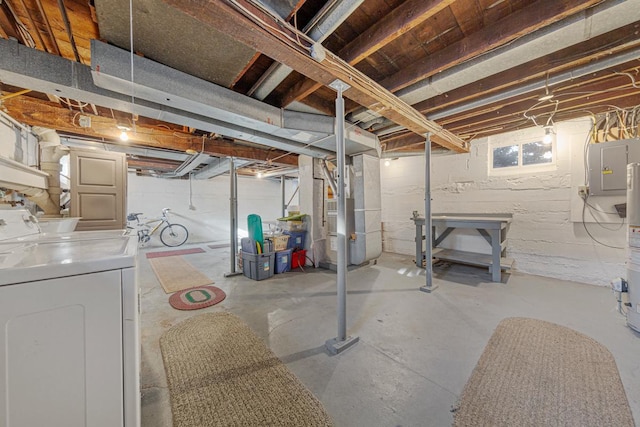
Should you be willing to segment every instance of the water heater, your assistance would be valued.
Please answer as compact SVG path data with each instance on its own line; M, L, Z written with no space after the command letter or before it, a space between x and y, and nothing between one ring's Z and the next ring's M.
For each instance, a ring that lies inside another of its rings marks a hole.
M627 165L627 206L628 240L627 277L628 295L630 306L627 307L627 325L640 333L640 163L631 163Z

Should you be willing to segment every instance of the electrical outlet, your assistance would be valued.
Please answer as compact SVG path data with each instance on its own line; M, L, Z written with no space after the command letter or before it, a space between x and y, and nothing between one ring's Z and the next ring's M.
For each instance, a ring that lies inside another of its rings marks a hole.
M80 127L85 128L90 128L91 126L91 118L90 116L80 115L78 121Z
M589 187L587 186L579 186L578 189L578 195L583 198L589 195Z

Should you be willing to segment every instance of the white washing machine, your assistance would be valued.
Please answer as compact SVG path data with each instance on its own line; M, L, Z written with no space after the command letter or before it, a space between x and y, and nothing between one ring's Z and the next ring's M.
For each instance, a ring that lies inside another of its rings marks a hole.
M140 391L139 294L136 276L137 239L122 232L104 231L51 234L41 233L26 210L0 210L0 427L63 426L115 426L136 427L140 426Z

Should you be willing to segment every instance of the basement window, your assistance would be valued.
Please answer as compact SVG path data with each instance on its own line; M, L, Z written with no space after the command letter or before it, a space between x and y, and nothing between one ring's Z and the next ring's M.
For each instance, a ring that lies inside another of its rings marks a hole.
M517 143L502 143L490 144L489 148L490 150L490 174L512 174L532 172L553 169L555 166L555 155L556 148L555 140L547 144L541 140L536 140Z

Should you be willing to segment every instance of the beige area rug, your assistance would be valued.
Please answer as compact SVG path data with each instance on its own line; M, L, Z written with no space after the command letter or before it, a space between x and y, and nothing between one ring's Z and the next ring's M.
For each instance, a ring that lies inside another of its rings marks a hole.
M613 356L606 348L594 340L571 329L540 320L521 318L509 318L501 322L490 339L461 396L458 408L454 415L454 426L628 426L633 427L634 423L626 395Z
M249 426L327 426L333 425L322 405L254 333L242 320L232 314L223 312L203 314L189 319L173 327L162 335L160 343L170 393L174 427Z
M169 257L152 258L148 260L156 276L164 289L165 293L172 293L189 288L213 284L214 282L180 256L171 256Z

